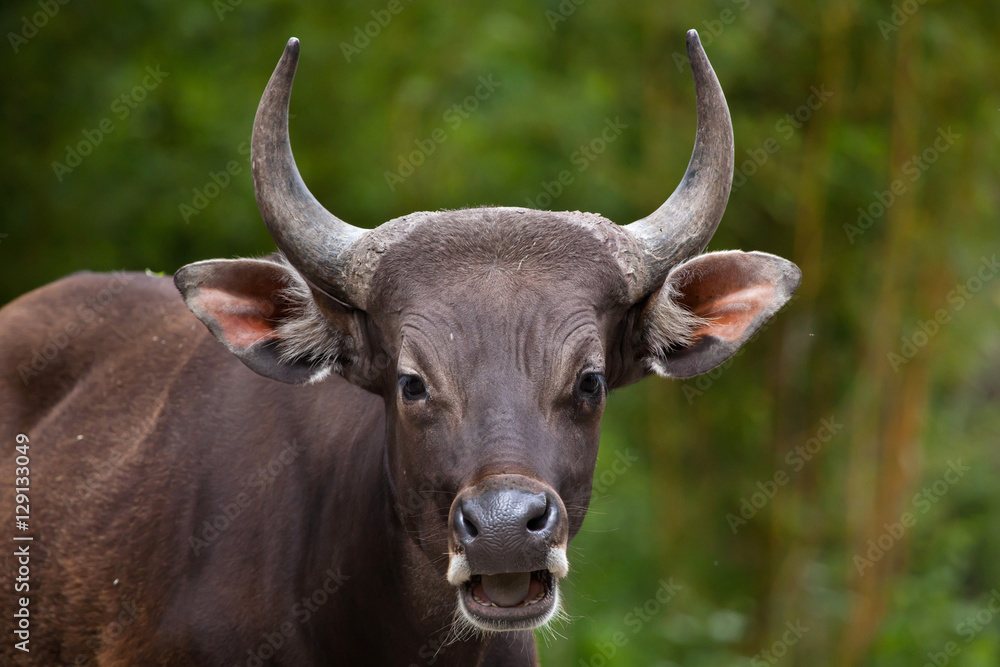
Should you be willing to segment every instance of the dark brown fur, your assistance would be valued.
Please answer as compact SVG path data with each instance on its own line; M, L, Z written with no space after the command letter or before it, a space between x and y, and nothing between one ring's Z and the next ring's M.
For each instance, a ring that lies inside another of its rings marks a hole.
M0 439L3 443L2 504L5 525L13 525L13 443L17 432L31 435L31 653L14 651L11 640L12 605L4 601L0 660L3 664L177 665L241 665L289 618L296 630L268 664L277 665L427 665L445 636L455 597L439 585L406 587L408 553L392 508L384 475L384 412L381 400L335 376L321 384L296 388L256 376L226 351L190 313L169 279L124 273L125 288L101 309L94 300L116 277L80 273L25 296L0 311ZM510 652L523 657L532 647L501 642L462 642L441 649L435 664L477 664ZM255 499L218 538L196 556L187 538L200 534L203 521L221 513L243 488ZM84 327L43 370L24 383L19 372L48 341L49 334L75 321ZM298 600L322 587L328 568L345 577L341 588L304 624L292 613ZM245 482L294 442L300 450L263 493ZM84 323L76 310L90 300L97 318ZM10 596L12 570L0 570L0 589Z
M798 281L797 268L782 259L757 253L718 253L691 260L692 271L676 271L652 298L631 304L612 224L598 216L505 209L477 209L421 215L380 257L366 312L319 298L313 305L308 288L287 291L302 278L278 261L202 262L185 268L179 281L188 303L217 336L200 324L168 279L135 274L78 274L24 296L0 311L0 434L3 480L12 480L15 436L23 432L31 439L31 654L0 643L4 664L153 665L256 665L255 653L271 665L532 665L536 658L530 631L455 637L456 589L444 577L455 546L448 519L456 497L506 474L552 492L566 518L554 537L561 547L580 529L589 501L605 392L581 399L575 387L583 372L600 372L611 389L644 376L654 360L666 375L678 358L685 372L703 372L725 360L788 298ZM306 335L292 345L336 345L339 350L306 349L301 360L272 353L294 318L318 318L307 330L329 328L329 335ZM284 384L251 372L239 359L265 374L302 381L322 363L337 372L315 385ZM420 374L430 393L425 401L402 400L399 377ZM692 341L669 339L693 311L699 331ZM5 525L13 525L13 488L5 481L0 499ZM11 605L4 605L1 631L12 637ZM11 591L12 568L0 570L0 589ZM314 594L324 599L305 615L301 600Z

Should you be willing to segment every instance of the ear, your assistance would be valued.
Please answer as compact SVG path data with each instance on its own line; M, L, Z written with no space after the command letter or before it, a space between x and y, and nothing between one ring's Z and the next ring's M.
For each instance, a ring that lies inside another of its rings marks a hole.
M674 268L659 291L651 297L642 314L642 341L646 365L663 377L686 378L710 371L728 359L747 341L788 301L800 282L802 273L795 264L776 256L758 252L727 251L701 255Z
M230 351L252 370L268 378L292 384L321 381L332 372L340 372L343 365L357 360L359 334L358 318L359 312L322 294L317 294L293 268L280 261L241 259L202 261L182 267L174 276L174 281L189 308Z

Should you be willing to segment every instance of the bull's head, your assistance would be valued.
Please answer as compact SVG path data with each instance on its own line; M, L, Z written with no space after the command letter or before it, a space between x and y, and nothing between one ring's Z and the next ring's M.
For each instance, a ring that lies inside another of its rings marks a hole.
M598 447L599 425L608 392L652 373L681 379L711 370L735 353L790 297L801 277L796 265L770 254L733 251L702 254L723 214L731 186L734 158L731 122L725 98L695 31L690 31L687 45L696 86L698 125L694 150L684 178L668 200L648 217L621 227L595 214L499 208L413 213L368 231L347 224L323 208L303 184L291 153L287 125L289 100L299 52L298 40L290 40L261 100L253 130L252 167L256 196L263 219L286 260L216 260L187 265L175 278L190 308L234 354L258 374L289 383L318 382L333 372L384 398L387 417L387 471L400 523L437 578L435 586L454 586L463 617L485 631L530 628L545 624L559 607L557 581L568 573L567 544L580 528L589 502Z

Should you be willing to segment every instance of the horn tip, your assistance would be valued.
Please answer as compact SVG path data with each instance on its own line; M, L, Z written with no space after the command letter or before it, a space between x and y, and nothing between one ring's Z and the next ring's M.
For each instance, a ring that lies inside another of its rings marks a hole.
M692 29L687 32L686 46L687 44L688 57L693 71L696 73L700 70L704 70L708 66L708 60L696 29Z
M697 54L702 54L705 52L700 39L699 33L695 29L691 29L687 32L686 43L689 56L691 59Z
M298 57L300 49L300 43L297 37L291 37L288 41L285 48L285 55L294 57Z

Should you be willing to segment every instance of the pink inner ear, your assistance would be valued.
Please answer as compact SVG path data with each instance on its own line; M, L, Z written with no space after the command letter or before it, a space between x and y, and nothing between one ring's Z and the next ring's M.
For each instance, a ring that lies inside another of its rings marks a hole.
M239 348L248 348L259 342L278 337L270 320L276 308L271 301L243 294L239 295L227 291L209 287L201 287L197 295L198 305L219 323L227 344Z
M759 313L773 301L775 288L773 284L755 284L738 290L717 295L697 303L693 309L694 314L711 321L696 331L697 336L710 335L717 338L729 341L738 341Z
M679 301L694 314L710 321L695 332L696 337L709 336L728 341L739 341L758 315L774 302L777 286L766 272L761 272L755 258L739 253L719 253L702 256L685 265L672 279L675 288L681 295Z

